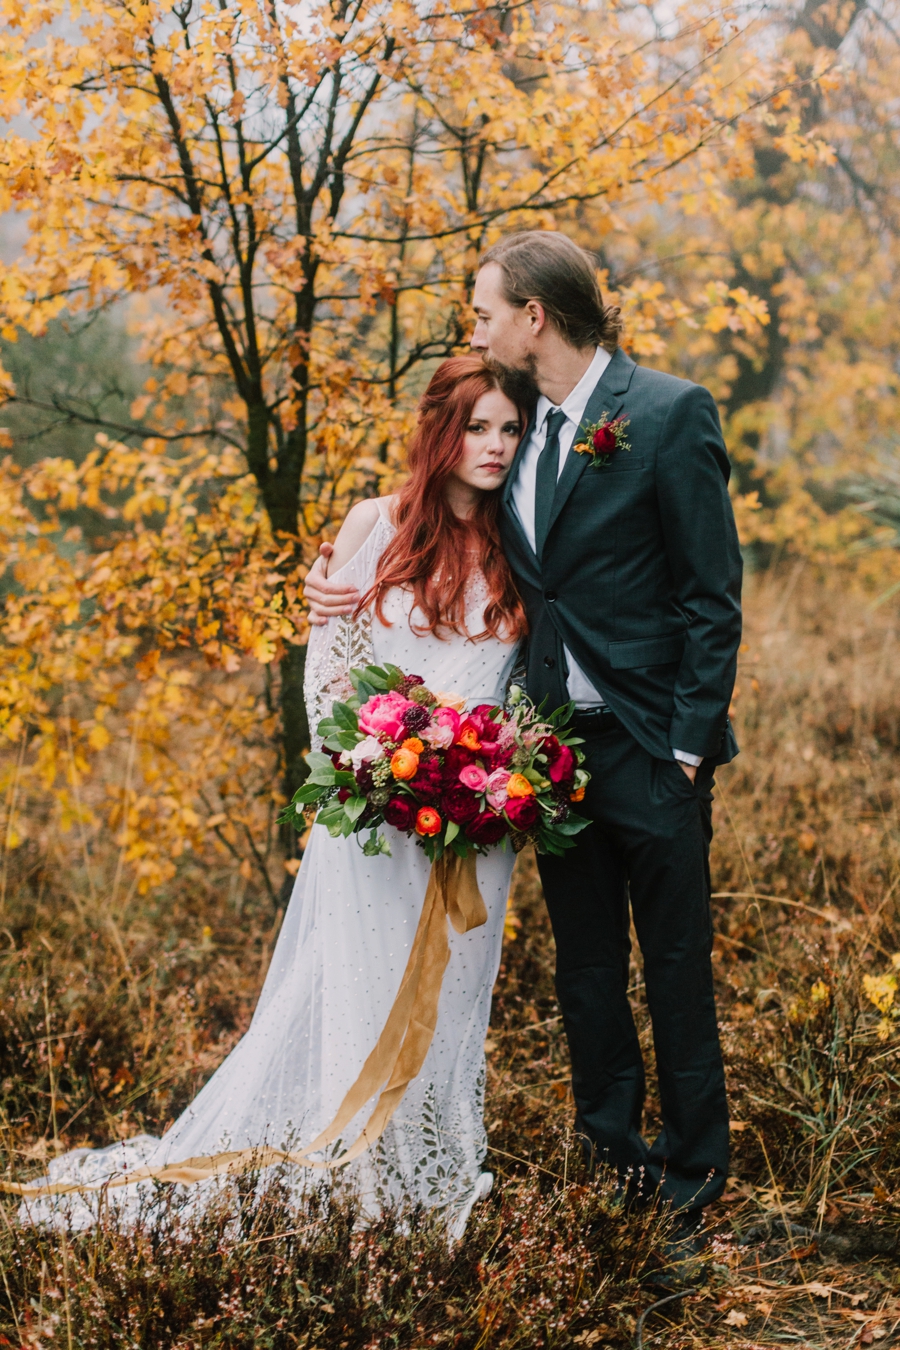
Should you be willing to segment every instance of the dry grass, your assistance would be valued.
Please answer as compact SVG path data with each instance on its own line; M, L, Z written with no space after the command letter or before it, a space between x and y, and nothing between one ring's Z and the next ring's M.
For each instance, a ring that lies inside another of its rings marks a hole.
M735 1125L733 1180L710 1221L715 1233L710 1281L666 1321L654 1313L644 1327L644 1344L738 1350L787 1344L824 1348L895 1344L900 1323L900 1027L887 1004L880 1014L867 996L863 977L890 977L900 944L900 724L894 667L898 646L897 615L797 569L752 581L735 713L744 752L720 777L713 862L716 915L715 963ZM210 1214L186 1231L177 1219L125 1235L110 1226L70 1241L0 1222L0 1345L96 1347L302 1346L327 1350L444 1345L468 1349L630 1345L639 1315L656 1298L646 1279L666 1226L622 1215L605 1185L588 1184L571 1143L566 1051L553 993L551 941L532 867L524 863L517 884L514 935L506 946L490 1036L488 1120L497 1186L453 1254L424 1214L357 1232L352 1195L314 1200L303 1214L288 1210L276 1184L263 1198L235 1195L232 1214ZM233 877L183 869L170 889L109 914L62 848L30 846L7 859L0 1004L0 1104L4 1166L20 1177L55 1150L161 1128L180 1111L248 1023L276 932L270 902ZM649 1047L639 964L635 964L632 996ZM91 859L96 894L108 861L98 843Z

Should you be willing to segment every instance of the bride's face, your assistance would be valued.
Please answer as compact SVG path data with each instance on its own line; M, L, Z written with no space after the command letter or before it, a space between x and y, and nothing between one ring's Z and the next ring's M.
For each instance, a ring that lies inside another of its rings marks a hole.
M500 486L506 480L520 437L519 415L515 405L497 388L482 395L474 405L464 438L461 458L450 477L471 490L490 491Z

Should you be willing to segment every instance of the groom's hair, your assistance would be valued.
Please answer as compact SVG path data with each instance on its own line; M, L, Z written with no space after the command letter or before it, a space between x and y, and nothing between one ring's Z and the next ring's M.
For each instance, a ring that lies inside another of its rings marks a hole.
M622 326L619 307L605 305L591 256L562 233L550 231L524 231L503 237L481 257L480 266L495 262L501 268L503 297L512 305L523 308L531 299L540 302L548 318L572 347L583 348L600 345L612 350L617 346Z

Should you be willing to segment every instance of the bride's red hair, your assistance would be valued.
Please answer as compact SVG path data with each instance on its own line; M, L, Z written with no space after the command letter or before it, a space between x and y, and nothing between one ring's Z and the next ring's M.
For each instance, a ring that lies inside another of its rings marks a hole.
M526 633L525 612L501 547L498 524L500 489L482 492L469 521L458 518L445 499L445 484L462 457L464 437L475 405L482 395L501 386L477 355L448 358L437 368L421 400L418 425L408 448L409 478L397 494L393 513L396 533L380 558L373 586L360 602L360 609L370 606L384 624L383 602L388 590L403 586L412 592L415 605L425 622L415 632L454 633L477 640L492 636L514 641ZM469 635L465 622L467 584L474 569L482 570L488 589L483 632ZM524 430L526 418L519 408L520 431Z

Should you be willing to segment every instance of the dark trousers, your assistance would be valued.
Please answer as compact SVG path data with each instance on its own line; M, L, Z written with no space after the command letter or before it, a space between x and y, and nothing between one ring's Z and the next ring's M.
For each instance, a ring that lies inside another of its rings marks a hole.
M577 1125L590 1155L615 1167L632 1189L660 1197L680 1210L698 1209L722 1194L728 1167L728 1115L712 980L709 863L713 766L701 765L694 785L676 762L658 759L647 753L609 712L578 725L591 778L584 801L576 809L592 822L565 857L540 856L539 868L557 947L556 987L570 1049ZM649 1147L640 1133L645 1089L644 1064L627 994L630 947L629 900L644 962L644 976L656 1056L663 1128Z

